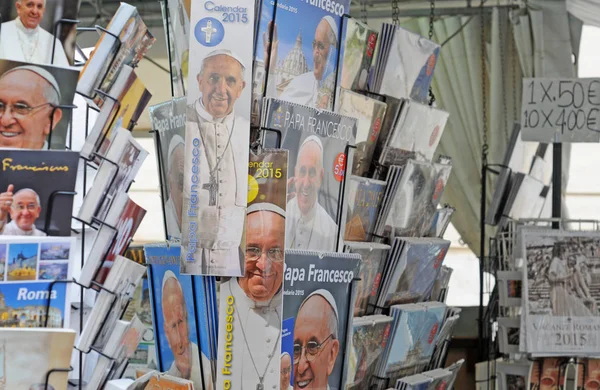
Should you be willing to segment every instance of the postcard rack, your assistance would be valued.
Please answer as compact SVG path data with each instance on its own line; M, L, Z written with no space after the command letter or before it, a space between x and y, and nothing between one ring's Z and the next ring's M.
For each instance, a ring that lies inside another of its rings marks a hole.
M113 310L119 302L122 306L118 318L123 316L132 297L119 301L121 297L115 292L109 290L102 284L96 281L103 267L99 267L96 271L89 286L82 285L75 278L66 280L55 280L50 282L48 288L48 299L46 303L46 315L43 320L44 326L48 325L51 293L58 284L74 284L80 287L80 299L78 305L72 304L71 309L79 311L79 333L84 327L84 291L91 289L105 292L113 296L109 312ZM109 359L110 363L105 380L118 369L122 371L119 376L126 370L127 363L118 368L116 359L107 355L94 346L105 327L107 318L104 318L101 324L89 351L83 351L74 346L74 350L79 354L77 376L69 379L69 385L80 390L84 388L83 375L83 355L87 355L92 351L96 352L100 358ZM97 230L103 225L114 232L108 248L112 248L116 243L118 228L94 217L88 222L84 221L73 215L72 219L81 223L81 230L71 229L73 233L80 236L81 242L80 267L83 268L86 256L86 230ZM84 163L82 186L83 198L87 191L87 181L88 167L96 171L102 163L108 164L114 167L109 182L110 187L119 175L120 168L118 164L102 155L96 150L88 158L80 156ZM101 26L93 27L77 27L77 32L95 31L102 36L108 35L114 38L116 48L115 53L109 62L109 65L99 84L103 84L115 60L117 52L121 45L119 37ZM45 227L47 231L55 206L56 198L63 196L75 196L78 192L70 191L54 191L49 198L49 204L46 212ZM94 93L104 100L111 100L114 105L114 113L107 122L110 129L113 126L120 108L121 104L117 99L99 88L94 89ZM76 91L76 93L88 100L86 104L85 125L85 139L90 134L90 110L99 111L96 107L89 104L94 98ZM54 373L75 371L73 367L67 368L56 368L48 371L45 375L45 389L49 388L49 378ZM72 150L73 117L71 117L71 123L66 144L66 150ZM55 34L61 24L78 24L80 20L62 19L55 23ZM53 109L73 109L78 107L73 105L60 105ZM77 45L75 50L87 61L82 49ZM96 145L102 145L106 136L105 132ZM130 131L136 124L131 120L127 127ZM127 250L132 240L128 240L123 251ZM54 58L56 39L52 49L52 60ZM48 144L50 149L52 133L48 136ZM75 62L75 66L83 66L85 62ZM101 388L106 384L102 383Z

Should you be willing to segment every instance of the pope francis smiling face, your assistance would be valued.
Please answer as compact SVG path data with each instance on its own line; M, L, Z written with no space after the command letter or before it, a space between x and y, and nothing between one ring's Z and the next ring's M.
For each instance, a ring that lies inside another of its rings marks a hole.
M197 77L200 91L202 95L202 103L206 111L215 118L224 118L232 112L236 101L240 96L246 84L244 80L244 70L240 62L228 55L220 54L206 58L203 63L202 68Z
M44 15L45 11L45 0L17 0L16 4L15 4L18 16L25 27L29 29L34 29L38 26L42 19Z

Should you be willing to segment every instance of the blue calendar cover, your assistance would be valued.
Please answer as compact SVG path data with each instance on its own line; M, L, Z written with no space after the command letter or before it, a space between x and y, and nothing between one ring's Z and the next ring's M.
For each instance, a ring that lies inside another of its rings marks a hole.
M350 0L307 0L278 1L275 16L275 26L270 44L269 20L261 18L256 50L256 57L265 62L265 47L270 47L269 72L265 96L274 97L294 103L331 111L332 107L340 45L340 34L342 15L349 14ZM266 31L266 39L261 38Z
M207 388L203 378L202 362L206 359L207 347L200 342L202 338L198 336L198 330L203 334L207 333L203 328L204 323L197 324L197 320L191 276L179 274L180 247L175 245L144 245L146 260L148 264L148 276L153 317L158 368L162 372L166 372L170 375L191 380L196 388Z

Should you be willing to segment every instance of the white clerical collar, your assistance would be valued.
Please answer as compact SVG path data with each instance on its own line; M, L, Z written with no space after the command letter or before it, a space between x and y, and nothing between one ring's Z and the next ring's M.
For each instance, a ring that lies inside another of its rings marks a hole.
M244 305L250 309L265 308L273 310L277 310L279 304L276 298L280 292L279 291L275 294L273 298L267 301L255 301L251 299L247 296L245 292L239 285L239 278L232 278L229 284L231 290L231 294L235 296L236 300L240 300L240 298L244 301Z
M18 29L19 29L24 33L30 36L32 36L37 33L38 33L40 28L38 24L34 29L30 29L25 26L20 19L18 16L15 20L16 25Z
M229 127L233 123L234 115L234 110L230 114L223 118L216 118L206 111L202 101L202 97L201 95L197 101L196 100L195 108L199 116L203 119L210 122L217 123L222 123Z
M34 226L32 230L27 231L22 229L18 226L14 220L13 220L7 225L7 227L9 226L20 235L26 236L30 236L34 235L36 231L36 227Z
M297 201L297 197L295 197L296 203L295 201L295 205L298 209L298 211L300 215L299 222L304 224L311 223L313 223L312 222L316 215L317 210L318 206L319 208L318 199L316 201L314 207L312 207L309 211L307 215L303 215L301 211Z

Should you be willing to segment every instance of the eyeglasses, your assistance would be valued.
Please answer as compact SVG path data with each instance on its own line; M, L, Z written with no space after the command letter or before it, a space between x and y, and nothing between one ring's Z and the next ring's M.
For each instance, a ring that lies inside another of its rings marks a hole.
M215 73L212 73L208 78L208 83L211 85L216 85L220 83L223 78L224 78L227 85L227 86L231 87L235 87L237 85L237 81L238 81L235 77L231 76L226 76L224 77L219 74Z
M312 362L323 346L327 341L333 337L333 334L330 334L323 342L319 343L315 341L309 341L306 346L302 346L299 344L294 344L294 363L297 364L300 359L302 354L302 350L305 349L306 351L305 358L306 356L307 361Z
M291 367L289 367L282 369L281 372L282 375L286 375L290 373L291 371Z
M33 111L42 107L50 105L50 106L54 107L52 103L46 103L33 107L28 106L27 104L21 103L17 103L13 105L4 103L5 102L0 102L0 116L4 115L8 107L10 107L13 115L20 117L24 117L30 115Z
M313 40L312 44L313 50L318 48L319 51L325 51L325 48L326 50L328 46L322 42L315 40Z
M266 251L267 258L274 263L279 263L283 262L284 258L284 254L281 248L271 248ZM263 252L261 248L255 247L246 247L246 261L258 261L261 256L262 256Z
M13 209L14 209L19 212L21 212L25 210L26 209L31 212L36 210L38 206L34 203L30 203L26 205L21 204L13 205Z

